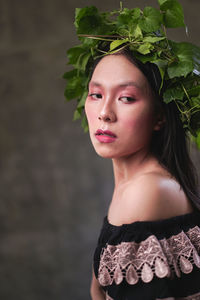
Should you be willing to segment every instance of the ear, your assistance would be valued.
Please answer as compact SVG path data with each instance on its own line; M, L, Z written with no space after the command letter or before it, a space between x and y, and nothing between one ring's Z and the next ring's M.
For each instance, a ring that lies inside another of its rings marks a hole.
M157 131L159 131L163 126L166 121L166 119L164 115L162 114L164 113L161 113L157 115L156 121L154 126L154 130Z

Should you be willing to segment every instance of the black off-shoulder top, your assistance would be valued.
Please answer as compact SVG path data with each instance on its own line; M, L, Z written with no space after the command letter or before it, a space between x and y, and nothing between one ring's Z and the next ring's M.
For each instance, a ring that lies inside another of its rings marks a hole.
M167 300L180 299L200 300L200 211L196 210L194 212L187 214L157 221L139 221L119 226L112 225L106 216L104 219L94 256L94 269L95 275L106 294L107 300L156 300L163 299Z

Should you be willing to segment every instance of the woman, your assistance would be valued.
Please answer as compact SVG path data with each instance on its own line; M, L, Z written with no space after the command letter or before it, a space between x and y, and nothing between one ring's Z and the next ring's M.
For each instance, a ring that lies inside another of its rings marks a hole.
M109 55L101 59L94 69L89 85L89 90L85 105L85 109L88 122L91 140L96 151L100 156L112 159L114 172L115 186L107 217L104 221L104 224L96 251L94 265L96 277L93 273L91 288L91 295L93 300L105 299L105 289L108 299L157 299L162 298L190 296L196 294L200 297L200 272L196 270L182 279L170 280L169 277L168 263L158 278L155 274L155 259L160 257L160 248L156 243L154 247L149 245L153 236L158 241L163 238L168 239L174 235L180 234L181 230L186 231L200 223L200 214L192 203L191 198L195 199L195 183L191 188L188 182L184 187L178 179L182 171L176 170L182 162L182 169L187 169L192 175L191 163L187 154L186 142L183 134L180 129L176 128L182 136L181 144L176 144L177 148L181 147L184 152L184 156L174 152L174 161L183 160L172 166L169 162L162 161L157 149L153 152L152 139L155 143L155 135L163 134L165 128L173 123L167 124L167 117L148 80L143 73L129 57L126 52L113 55ZM130 272L129 277L130 285L127 281L125 273L136 257L138 249L140 253L137 262L140 258L143 269L143 279L141 276L142 268L137 269L137 275ZM156 146L161 148L160 153L170 149L173 145L167 146L166 142ZM149 258L140 254L149 247ZM110 249L105 253L107 248L113 246L113 257L109 253ZM136 241L135 253L131 248ZM180 255L185 249L180 248ZM121 256L122 264L118 263ZM190 253L194 247L191 245ZM113 263L113 269L109 266ZM179 284L187 284L185 287ZM106 285L101 287L100 283ZM154 261L152 265L152 255ZM125 264L123 269L123 259ZM146 271L144 265L146 261ZM172 139L169 143L173 143Z
M184 25L181 5L175 0L158 0L160 7L159 11L151 7L145 8L143 12L139 8L128 10L120 7L120 11L108 12L100 14L94 6L76 10L75 24L82 44L68 50L69 61L76 69L64 74L68 82L65 95L68 100L78 97L78 104L74 119L81 117L81 112L85 108L91 140L96 151L100 156L112 159L115 185L107 216L106 215L94 255L93 276L91 286L91 295L93 300L119 300L200 299L200 205L195 173L187 150L186 135L189 130L192 135L200 134L199 118L200 110L200 68L199 63L200 49L188 43L176 43L167 39L165 27L178 27Z

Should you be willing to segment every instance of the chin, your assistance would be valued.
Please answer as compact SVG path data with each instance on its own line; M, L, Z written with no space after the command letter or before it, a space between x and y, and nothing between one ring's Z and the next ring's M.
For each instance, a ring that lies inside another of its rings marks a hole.
M114 158L114 157L116 153L116 147L113 148L113 146L109 144L103 144L103 143L101 144L97 142L95 141L97 140L92 139L92 143L95 151L98 155L104 158L112 158L110 159Z
M108 151L104 151L96 150L95 148L96 153L103 158L110 158L111 159L115 157L115 153L114 155L113 151L109 150L111 151L106 150Z
M97 147L95 147L95 150L97 154L103 158L118 159L128 159L133 155L137 153L142 149L138 148L140 149L137 148L134 152L131 148L130 151L115 151L118 149L100 149Z
M106 149L102 150L104 149L99 150L101 149L95 149L96 153L103 158L118 159L123 157L125 158L131 155L132 153L133 152L129 153L120 153L116 151L116 148L115 150L111 149L110 150Z
M92 143L95 150L97 154L103 158L117 159L122 158L127 158L129 157L135 153L141 148L135 145L130 147L120 147L118 144L118 146L112 143L110 144L100 144L98 143L94 140L92 140Z

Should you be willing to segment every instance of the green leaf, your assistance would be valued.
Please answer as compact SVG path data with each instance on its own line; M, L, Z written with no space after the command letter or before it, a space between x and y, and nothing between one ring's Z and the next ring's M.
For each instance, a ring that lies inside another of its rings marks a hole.
M172 46L172 51L177 55L180 61L187 62L192 62L193 64L193 68L191 68L191 72L195 69L198 71L200 71L200 48L197 46L190 43L184 42L180 43L170 42L171 48Z
M117 18L117 21L120 26L127 25L128 25L131 19L132 15L132 11L126 8L123 9L123 10Z
M175 78L173 77L178 77L182 76L186 77L193 69L193 63L188 61L182 61L180 62L172 63L168 68L168 74L170 79Z
M120 27L120 28L116 30L116 34L119 34L121 36L129 36L130 32L129 30L122 27Z
M84 132L88 132L88 124L86 116L84 115L82 119L82 120L81 124L83 129L84 129Z
M123 10L117 18L117 21L120 26L127 25L128 25L132 22L134 21L134 22L138 19L139 19L141 12L140 8L129 9L125 8Z
M91 6L89 7L85 7L81 9L77 9L76 12L75 17L75 21L74 23L77 30L77 34L99 34L103 32L105 32L105 22L101 22L103 21L102 15L98 12L98 10L95 6Z
M200 47L199 47L195 45L191 44L193 58L194 64L194 69L198 72L200 72Z
M132 18L135 20L139 19L139 18L141 14L141 9L139 8L134 8L132 11Z
M79 20L80 19L82 14L84 14L84 12L83 8L75 8L75 19L74 24L76 28L78 28L78 24Z
M68 64L71 64L76 68L80 70L85 71L87 64L90 58L91 54L91 53L87 51L91 49L88 49L83 46L76 46L71 48L67 51L68 61L69 59Z
M82 115L82 113L83 109L81 108L77 108L74 113L73 118L74 121L80 119L81 119Z
M166 39L165 37L160 37L146 36L148 37L144 37L143 42L155 43L160 41Z
M196 86L194 86L194 87L188 90L187 89L187 93L191 96L199 95L200 93L200 85ZM199 105L200 103L200 99L198 98L197 97L198 101Z
M169 0L158 0L158 2L160 6L164 4L164 3L168 1Z
M145 55L151 52L152 49L154 48L151 43L144 43L146 44L142 44L142 45L138 47L137 51L142 54Z
M75 11L75 20L74 24L77 30L79 29L80 23L80 22L85 19L84 18L89 16L90 18L90 16L98 14L98 9L94 6L87 7L87 6L83 8L76 8Z
M163 96L164 102L168 104L169 103L174 100L182 100L184 96L184 92L182 88L180 87L171 87L173 88L169 88L165 91Z
M78 62L77 61L82 53L84 53L85 50L84 50L82 46L76 46L71 48L67 51L67 55L69 62L67 63L74 65Z
M127 43L128 39L127 37L127 39L119 40L114 40L114 41L110 43L110 51L112 51L118 47L126 43Z
M172 52L178 57L180 61L191 61L193 58L193 52L192 45L188 43L184 42L180 43L171 42L170 44L172 48Z
M99 41L93 38L83 37L79 37L80 40L82 40L83 47L88 49L88 50L95 47L98 43Z
M135 39L142 38L143 38L143 36L141 28L137 25L134 29L133 31L133 35Z
M169 28L182 27L186 26L185 25L184 20L184 16L183 9L179 2L175 0L168 0L166 1L161 1L162 3L160 6L160 8L163 12L163 17L164 25Z
M150 62L154 63L154 60L155 62L157 58L156 53L152 53L152 52L149 54L143 55L138 52L134 52L134 57L136 58L143 63ZM133 51L136 49L131 49L132 48L130 45L130 49L133 50Z
M80 96L82 95L83 89L82 82L82 78L80 77L74 77L69 80L68 80L66 88L64 93L67 100L75 99Z
M82 71L84 72L86 69L86 67L91 55L91 53L85 53L81 55L80 58L77 63L77 67Z
M140 26L142 30L148 33L150 32L157 31L160 27L162 20L162 16L160 12L155 8L151 7L145 7L143 12L143 16L139 21L139 26Z
M192 97L192 99L191 99L194 106L198 106L200 110L200 95L199 92L197 97Z
M77 71L78 70L74 69L72 70L71 70L67 72L64 73L63 78L65 79L69 79L76 76L77 75Z
M198 148L200 151L200 132L199 132L195 140Z
M165 74L166 73L167 63L168 65L167 61L159 60L155 60L154 63L158 66L160 73L162 81L161 80L161 85L159 91L160 92L163 86Z
M192 44L186 43L185 42L181 43L170 42L170 44L172 48L172 52L177 56L178 60L178 61L171 64L168 69L168 74L170 78L173 78L177 76L182 76L186 77L187 75L193 71L195 65L194 58L194 49L195 49Z
M196 131L200 128L200 108L199 106L199 110L198 110L193 113L192 113L190 121L190 125L191 129L195 132Z
M83 93L83 94L80 100L79 101L77 108L78 107L79 108L84 107L85 103L88 93L88 92L86 89Z

